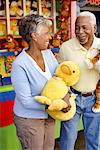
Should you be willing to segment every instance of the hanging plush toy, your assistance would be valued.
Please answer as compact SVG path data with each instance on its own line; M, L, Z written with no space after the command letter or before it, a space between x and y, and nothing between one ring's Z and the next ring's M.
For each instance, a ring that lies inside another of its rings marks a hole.
M76 97L74 94L71 95L69 100L71 105L71 109L67 112L65 114L62 110L62 109L67 107L67 104L63 99L66 95L68 92L68 87L66 86L71 86L75 84L78 82L80 75L80 70L79 66L75 63L71 61L66 61L62 63L57 67L54 77L53 77L49 80L48 81L43 90L41 96L37 96L36 95L35 100L41 103L49 105L47 111L50 116L55 119L63 120L63 121L71 119L74 115L76 111L76 108L75 101L74 101Z
M92 59L88 59L85 61L89 69L95 68L95 69L99 71L100 74L100 51L99 49L99 54L98 54L93 58ZM100 112L100 79L96 87L96 102L93 107L93 109L92 107L93 112L98 113Z
M100 79L98 83L97 82L96 91L96 102L93 107L93 109L92 107L93 112L98 113L100 113Z
M50 47L49 45L50 49L51 47L56 48L60 47L61 44L69 39L69 35L70 35L69 31L69 27L70 13L70 0L60 0L60 5L59 18L57 22L58 30L55 37L55 35L54 35L50 43Z

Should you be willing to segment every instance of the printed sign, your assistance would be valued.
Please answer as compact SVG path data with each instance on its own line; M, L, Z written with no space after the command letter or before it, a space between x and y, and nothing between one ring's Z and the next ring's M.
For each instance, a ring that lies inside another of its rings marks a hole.
M100 5L100 0L86 0L86 3L88 3L92 5Z

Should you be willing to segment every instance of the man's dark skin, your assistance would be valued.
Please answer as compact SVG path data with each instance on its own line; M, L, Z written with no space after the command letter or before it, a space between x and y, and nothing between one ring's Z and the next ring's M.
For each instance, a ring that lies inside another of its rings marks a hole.
M61 111L65 113L69 111L71 109L70 100L69 102L70 94L69 93L67 94L66 95L63 99L67 104L68 106L67 107L62 109ZM45 109L48 109L49 105L48 106L47 104Z
M71 109L70 100L69 102L70 94L69 93L67 94L66 95L63 99L67 104L68 106L67 107L62 109L61 111L65 113L69 111Z

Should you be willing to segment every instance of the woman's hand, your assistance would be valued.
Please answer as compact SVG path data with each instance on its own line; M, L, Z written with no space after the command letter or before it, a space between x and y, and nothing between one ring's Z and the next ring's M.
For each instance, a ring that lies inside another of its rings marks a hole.
M69 111L71 109L70 100L69 102L70 94L68 92L65 97L63 99L67 104L68 106L67 107L62 109L61 111L65 113Z

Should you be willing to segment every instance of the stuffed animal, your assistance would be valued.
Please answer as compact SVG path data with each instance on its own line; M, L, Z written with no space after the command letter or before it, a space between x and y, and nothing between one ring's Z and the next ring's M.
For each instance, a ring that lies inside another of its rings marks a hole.
M86 63L89 69L95 68L95 69L99 71L100 74L100 51L99 54L97 54L94 58L90 59L86 59L85 63ZM96 101L92 109L94 111L92 112L99 113L100 111L100 79L98 83L97 82L96 91Z
M91 60L92 63L96 70L97 69L99 72L100 74L100 51L99 54L98 54L92 59Z
M70 2L65 0L62 0L61 2L60 15L60 20L64 21L67 20L70 15Z
M34 13L33 12L33 10L31 10L31 1L27 0L26 3L26 15Z
M67 104L63 99L66 95L68 92L68 87L66 86L71 86L77 83L79 79L80 75L80 70L79 66L75 63L71 61L66 61L62 63L57 67L54 77L53 77L49 80L48 81L43 90L41 94L41 96L35 96L35 100L41 103L49 105L48 109L46 110L51 117L55 119L62 120L64 121L67 120L71 119L74 115L76 111L76 108L75 101L74 101L76 97L74 94L71 94L71 96L69 100L71 105L71 109L67 112L65 114L62 110L62 109L67 107Z
M69 39L69 34L70 36L69 29L69 23L70 17L69 19L70 15L70 1L65 0L61 0L60 3L61 3L60 8L59 17L58 21L59 20L57 24L58 28L58 30L55 37L55 34L54 37L52 39L49 47L52 48L50 47L58 48L59 47L60 49L60 45L65 41ZM58 38L59 37L61 38Z
M55 37L54 35L52 43L53 47L59 48L59 47L61 43L60 44L61 40L61 36L59 34L55 34Z
M18 36L19 34L18 21L19 20L14 20L16 19L10 21L10 33L15 36Z
M13 35L9 34L6 36L6 42L5 42L2 44L4 48L8 49L8 51L14 51L16 56L20 50L18 42L13 38Z
M100 73L100 54L98 54L93 58L87 58L84 60L86 65L88 69L93 69L94 68L98 70Z
M92 109L94 111L92 112L99 113L100 113L100 79L98 83L97 82L96 91L96 101Z
M47 7L47 3L46 0L42 0L42 14L45 18L49 18L51 16L51 12L50 11Z
M6 34L6 24L5 20L0 20L0 36L5 36Z
M98 113L100 112L100 79L98 83L97 82L96 91L96 102L93 107L93 109L92 107L93 112ZM95 70L96 68L99 72L100 74L100 51L99 54L98 54L91 60L92 64L95 66Z
M13 16L17 16L21 17L23 14L23 10L19 7L18 2L14 1L12 1L10 5L10 15Z

